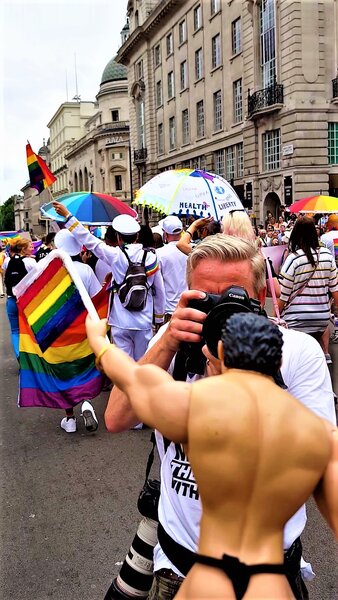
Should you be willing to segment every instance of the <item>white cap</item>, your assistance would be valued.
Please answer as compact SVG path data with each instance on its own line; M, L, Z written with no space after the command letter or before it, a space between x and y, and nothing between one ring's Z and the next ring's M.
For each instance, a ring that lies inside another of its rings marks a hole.
M123 214L114 218L112 222L112 226L118 233L127 235L131 235L135 234L140 231L140 226L138 222L132 216Z
M66 229L62 229L56 233L54 240L55 247L59 249L63 250L71 256L76 256L81 252L82 248L82 244L77 238L73 236L71 232Z
M183 228L182 222L180 220L177 216L171 215L159 221L159 224L162 228L167 234L178 234L182 232Z

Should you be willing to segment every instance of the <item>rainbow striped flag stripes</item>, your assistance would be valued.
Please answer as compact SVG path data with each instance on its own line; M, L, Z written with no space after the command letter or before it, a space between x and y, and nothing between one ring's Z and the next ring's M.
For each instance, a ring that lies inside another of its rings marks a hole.
M38 406L63 409L71 408L83 400L95 398L101 391L106 379L95 367L95 357L86 338L85 319L88 311L94 317L107 317L109 293L106 286L91 300L80 279L69 256L59 250L54 250L44 260L39 262L36 270L31 270L15 289L19 313L20 340L19 345L19 360L20 366L18 406L23 407Z
M30 186L38 191L38 195L45 189L51 185L56 181L56 177L52 174L47 165L40 156L36 155L33 151L28 141L26 148L27 164L28 168L30 181Z

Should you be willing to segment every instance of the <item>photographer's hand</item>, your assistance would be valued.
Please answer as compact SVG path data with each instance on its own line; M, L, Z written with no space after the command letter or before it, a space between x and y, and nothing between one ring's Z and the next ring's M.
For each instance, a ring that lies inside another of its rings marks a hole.
M166 330L162 337L162 341L172 354L177 352L181 342L188 342L195 343L201 340L202 325L206 317L205 313L196 309L188 307L189 302L194 299L201 299L205 298L205 292L194 290L188 290L183 292Z

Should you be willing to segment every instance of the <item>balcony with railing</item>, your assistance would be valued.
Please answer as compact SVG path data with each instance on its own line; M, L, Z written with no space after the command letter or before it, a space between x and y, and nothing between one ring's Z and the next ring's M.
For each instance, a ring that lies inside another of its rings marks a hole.
M337 103L338 101L338 75L336 78L332 80L332 95L333 101Z
M248 119L261 116L261 114L269 113L280 110L282 108L284 101L284 88L283 84L277 84L276 81L274 83L267 87L250 94L250 90L248 90Z
M142 148L140 149L134 150L134 164L142 164L146 162L147 156L147 148Z

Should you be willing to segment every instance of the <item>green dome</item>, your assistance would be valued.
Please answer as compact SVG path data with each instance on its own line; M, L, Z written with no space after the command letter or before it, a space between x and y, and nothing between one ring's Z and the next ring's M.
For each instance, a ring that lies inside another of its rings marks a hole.
M111 81L120 80L127 80L127 68L123 65L116 62L114 58L109 61L104 70L102 76L101 80L101 84Z

